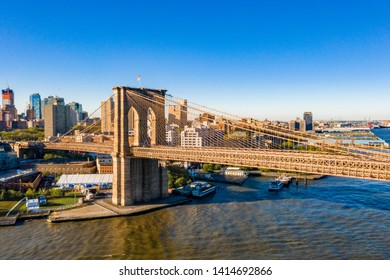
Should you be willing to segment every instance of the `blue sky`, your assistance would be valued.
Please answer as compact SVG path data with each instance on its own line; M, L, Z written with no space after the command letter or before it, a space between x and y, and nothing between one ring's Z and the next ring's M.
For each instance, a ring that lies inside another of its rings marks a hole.
M315 119L390 119L390 4L386 1L172 1L39 1L0 0L0 87L5 89L8 83L15 92L16 104L19 111L24 111L29 94L39 92L42 97L57 95L65 98L65 102L79 101L89 113L98 107L101 101L112 94L112 87L120 85L137 86L137 75L141 74L143 86L167 89L170 94L236 114L250 117L286 120L301 116L304 111L312 111Z

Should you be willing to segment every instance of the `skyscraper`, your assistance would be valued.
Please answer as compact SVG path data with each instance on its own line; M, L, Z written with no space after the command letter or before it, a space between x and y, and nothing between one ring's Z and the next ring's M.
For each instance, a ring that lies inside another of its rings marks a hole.
M311 112L304 112L303 117L304 120L306 124L306 131L312 131L313 129L313 117Z
M71 110L69 106L65 106L64 98L50 96L44 99L43 104L44 104L43 109L44 114L45 130L45 138L48 139L53 136L57 136L58 133L62 134L66 132L74 125L70 118L70 112Z
M71 102L66 105L70 107L70 108L75 117L75 121L76 123L82 121L83 119L83 113L82 104L81 104L77 102Z
M306 124L305 120L303 120L297 117L296 120L293 120L289 121L289 130L292 131L306 131Z
M30 96L30 107L33 111L34 119L42 119L42 105L41 98L39 93L35 93L31 95Z
M7 105L14 106L14 92L10 88L6 88L8 89L2 90L2 108L4 109Z
M4 121L5 122L5 126L10 127L11 127L12 121L17 119L18 118L17 113L17 111L14 104L14 92L10 88L6 88L8 89L2 90L2 105L0 117L0 121Z

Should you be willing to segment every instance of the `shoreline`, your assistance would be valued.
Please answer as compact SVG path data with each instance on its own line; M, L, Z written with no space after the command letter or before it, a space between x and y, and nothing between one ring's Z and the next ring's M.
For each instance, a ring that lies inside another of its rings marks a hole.
M66 209L47 210L39 213L30 213L20 214L6 218L0 217L0 226L9 226L16 225L19 221L23 221L29 219L42 219L46 218L47 222L52 223L58 223L72 221L81 221L128 216L134 216L144 214L162 209L179 205L190 202L192 199L173 195L171 195L167 198L151 201L151 202L128 206L119 206L111 204L111 198L99 198L92 201L79 204ZM248 176L278 177L282 174L286 174L292 177L293 179L316 180L321 179L327 175L305 174L300 174L273 172L248 171ZM222 180L208 180L208 178L203 178L201 180L232 184L241 185L246 179L229 181L224 178L227 182L221 182Z
M49 215L47 222L52 223L58 223L72 221L81 221L110 218L128 216L135 216L183 204L191 201L192 199L173 196L170 197L136 205L126 206L116 206L111 203L111 198L98 199L90 202L83 207L73 209L58 213L59 212L54 212Z
M112 205L110 197L101 198L89 201L72 208L57 210L50 210L34 213L19 214L8 217L0 217L0 226L14 226L19 222L31 219L44 219L49 223L57 223L75 221L83 221L128 216L135 216L183 204L192 201L190 198L185 198L178 196L172 195L167 198L155 200L145 203L128 206L122 206Z

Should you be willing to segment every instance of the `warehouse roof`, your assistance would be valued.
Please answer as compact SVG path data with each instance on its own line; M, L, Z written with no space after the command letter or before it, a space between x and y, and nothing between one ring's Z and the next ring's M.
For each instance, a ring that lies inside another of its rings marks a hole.
M97 184L112 183L113 179L113 174L73 174L75 175L69 174L63 174L60 178L57 183L57 185L78 184Z

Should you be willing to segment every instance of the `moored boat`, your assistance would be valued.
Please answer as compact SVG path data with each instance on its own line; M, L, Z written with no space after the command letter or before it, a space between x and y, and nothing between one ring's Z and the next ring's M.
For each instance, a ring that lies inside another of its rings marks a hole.
M175 194L186 196L190 196L192 192L192 189L190 185L185 185L187 186L177 188L172 190L172 193Z
M191 185L195 185L192 189L192 196L197 198L201 198L210 194L212 194L216 192L216 187L213 185L207 182L200 181L196 181L196 182L191 183Z
M276 179L274 180L280 182L285 186L288 186L292 179L292 177L284 174L280 176Z
M271 192L276 191L276 192L282 189L283 187L283 183L279 181L275 180L271 182L268 188L268 192L269 191Z

